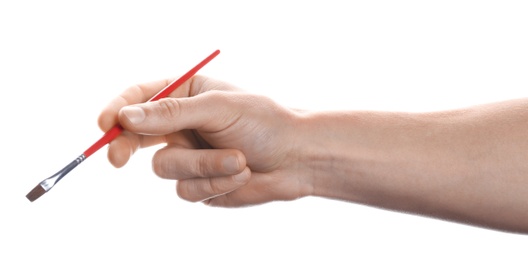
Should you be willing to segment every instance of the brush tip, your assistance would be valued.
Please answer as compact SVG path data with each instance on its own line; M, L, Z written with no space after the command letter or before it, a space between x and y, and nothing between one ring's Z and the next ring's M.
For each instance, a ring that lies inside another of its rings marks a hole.
M43 195L47 191L39 184L31 190L26 196L27 199L31 202L35 201L37 199Z

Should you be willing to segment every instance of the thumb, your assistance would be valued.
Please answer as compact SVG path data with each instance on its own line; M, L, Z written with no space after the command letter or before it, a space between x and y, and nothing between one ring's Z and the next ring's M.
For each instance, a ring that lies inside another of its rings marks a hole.
M225 93L218 92L213 94L207 93L192 97L184 98L166 98L158 101L132 105L124 107L119 111L118 118L122 127L134 133L150 135L162 135L171 133L186 129L198 129L206 131L218 131L224 129L238 118L239 109L233 109L233 102L230 102Z

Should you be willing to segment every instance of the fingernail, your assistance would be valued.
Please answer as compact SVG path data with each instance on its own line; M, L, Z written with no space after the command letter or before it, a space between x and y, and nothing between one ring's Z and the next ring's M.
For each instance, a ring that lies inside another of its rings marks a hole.
M145 118L145 114L142 108L131 106L127 107L122 108L122 112L128 119L132 124L138 124L142 122Z
M238 174L233 176L234 181L241 183L246 183L248 179L248 175L247 171L244 171Z
M230 173L234 173L239 172L239 165L238 158L235 156L229 156L225 158L224 158L222 163L225 170Z

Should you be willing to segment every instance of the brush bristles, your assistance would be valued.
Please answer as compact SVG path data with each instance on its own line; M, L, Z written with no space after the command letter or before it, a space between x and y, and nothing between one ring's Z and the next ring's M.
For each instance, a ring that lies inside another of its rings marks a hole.
M42 195L46 193L46 190L39 184L29 192L26 196L27 199L31 202L35 201L37 199L42 196Z

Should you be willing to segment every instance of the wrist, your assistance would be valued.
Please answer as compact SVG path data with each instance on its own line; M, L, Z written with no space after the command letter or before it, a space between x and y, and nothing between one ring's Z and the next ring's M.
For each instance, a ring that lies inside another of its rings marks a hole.
M302 114L299 119L302 130L299 138L305 141L298 146L299 159L311 181L312 191L311 195L385 207L406 207L393 201L408 201L410 194L408 183L417 180L421 172L429 163L430 157L426 154L428 150L430 130L435 128L431 121L417 114L351 111L341 112L308 113ZM392 203L390 206L385 203Z
M309 187L307 195L313 196L360 201L354 193L356 183L353 175L358 172L356 168L360 164L358 160L360 160L359 149L354 145L354 141L356 134L354 125L359 119L353 113L331 112L303 112L298 114L296 125L298 130L296 137L297 141L293 152L296 156L297 166L304 174Z

